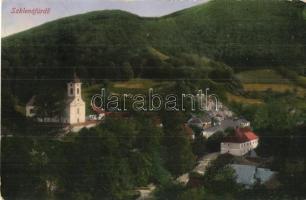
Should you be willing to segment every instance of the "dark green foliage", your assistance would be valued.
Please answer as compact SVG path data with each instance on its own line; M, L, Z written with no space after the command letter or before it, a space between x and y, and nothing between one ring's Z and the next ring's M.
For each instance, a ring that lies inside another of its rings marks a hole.
M183 186L178 184L169 183L164 185L163 184L160 188L159 187L155 193L155 198L158 200L204 200L225 199L229 199L228 195L227 197L226 197L219 193L220 194L215 194L209 193L206 189L202 187L196 188L187 188Z
M134 73L132 67L128 62L124 62L122 68L122 77L123 75L122 79L127 80L129 80L133 78L134 77Z
M290 97L282 96L284 97L275 98L271 97L273 98L267 100L267 104L264 105L257 110L254 116L254 126L258 129L266 129L271 130L274 132L290 130L291 128L295 126L298 120L298 117L300 114L298 110L294 104L296 101L294 97Z
M206 138L202 137L203 136L200 136L196 137L192 144L192 150L195 155L199 157L203 156L207 151L208 149L207 150L208 146L207 148L207 142Z
M2 90L1 97L1 118L2 128L2 132L3 136L5 133L6 135L4 127L6 127L14 130L19 129L17 130L21 129L21 127L25 125L26 121L22 114L17 112L15 108L16 102L16 101L12 94L10 94L9 90Z
M306 164L305 158L301 157L297 158L288 157L285 159L279 159L278 161L280 173L279 176L280 181L283 185L282 184L281 188L284 192L293 196L304 197L306 196L305 186L306 170L305 168ZM300 147L300 150L304 151L305 154L305 147ZM305 140L302 145L306 144ZM305 128L304 131L306 130ZM294 148L296 147L291 147Z
M115 118L109 117L104 124L98 127L90 129L84 129L69 142L63 142L42 136L38 137L20 137L5 138L2 142L2 181L1 188L2 194L5 199L44 199L48 198L59 199L127 199L135 197L134 187L144 186L152 182L156 184L170 181L170 173L164 167L164 163L162 159L160 142L162 134L161 129L155 127L150 119L142 118L142 120Z
M44 181L41 176L41 165L37 162L44 162L43 159L37 158L36 157L41 155L38 154L32 150L33 142L25 137L7 138L2 139L1 144L1 182L1 192L4 198L11 199L17 199L22 196L24 199L43 198L46 192L44 186Z
M166 79L179 78L206 79L210 68L215 70L209 74L215 79L226 79L231 80L227 70L219 72L212 63L199 62L204 57L234 65L254 67L265 65L277 65L292 66L305 63L305 38L303 34L306 30L304 3L296 1L274 0L269 1L259 0L252 1L248 0L239 1L233 0L216 0L160 18L143 18L121 11L98 11L60 19L26 31L2 39L2 67L3 85L10 87L12 94L17 94L23 103L30 98L38 89L52 85L64 84L75 69L85 79L130 79L132 75L145 78ZM133 70L128 67L121 68L124 62L129 62ZM30 92L27 88L31 88Z
M213 135L212 136L208 138L207 143L207 148L209 151L210 152L216 152L220 151L220 144L223 140L226 135L224 132L220 131L219 131Z
M184 187L183 186L178 184L169 183L164 185L156 191L155 196L158 200L178 200L181 194L184 189Z
M235 199L233 194L226 194L219 192L213 193L205 188L203 187L191 188L182 186L182 185L171 183L167 183L169 184L162 185L159 187L155 193L155 198L158 200L221 200L225 199L229 200L233 200Z
M120 199L124 198L124 192L132 187L132 175L126 158L120 158L122 155L120 150L125 148L120 146L118 139L112 134L114 133L101 129L97 129L95 130L83 130L70 150L66 155L68 160L66 167L65 174L63 174L63 181L66 195L68 194L72 199L77 195L82 194L82 195L86 194L90 196L90 199L97 199L103 197L106 199Z
M182 113L174 112L169 113L164 113L162 121L163 121L164 131L163 143L165 147L165 157L167 169L174 175L178 175L189 171L194 166L195 162L195 157L192 152L190 142L188 137L183 128L184 120Z
M226 154L218 157L217 160L213 161L207 170L203 178L204 182L204 186L209 190L215 193L230 194L237 194L241 188L236 182L235 177L235 173L233 169L228 166L232 161L232 157L231 156Z
M36 117L41 118L43 119L41 120L45 120L46 117L52 117L56 116L63 117L66 105L65 97L65 93L63 89L61 90L54 90L54 88L50 88L49 90L41 90L38 95L35 96L35 100L34 102Z

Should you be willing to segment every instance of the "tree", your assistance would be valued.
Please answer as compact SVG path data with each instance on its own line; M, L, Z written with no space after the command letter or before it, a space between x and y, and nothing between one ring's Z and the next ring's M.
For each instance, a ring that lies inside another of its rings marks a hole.
M240 186L236 183L236 179L234 170L230 167L228 165L231 161L232 157L229 155L222 155L214 161L211 164L206 171L204 176L203 178L204 182L204 186L210 191L214 193L231 194L236 194L241 190L241 186Z
M294 101L291 101L290 98L283 97L281 101L277 98L273 98L269 99L268 99L267 103L258 109L254 117L254 127L257 129L268 129L273 131L276 132L283 130L290 130L295 124L298 120L298 116L296 112L297 108L293 105Z
M121 75L122 79L127 80L129 80L133 78L134 76L134 72L132 67L129 62L124 62L122 66Z
M225 134L223 133L225 132L219 131L217 132L210 137L208 138L207 143L207 148L209 152L216 152L220 151L220 143L221 143L223 139Z
M175 200L179 199L179 198L181 194L184 190L184 186L183 186L179 184L175 184L171 182L168 183L163 185L162 185L158 188L154 195L157 200Z
M5 134L4 127L17 131L20 129L21 130L23 130L23 128L25 125L26 121L25 117L15 110L16 101L12 94L11 95L10 91L4 89L3 91L2 89L1 104L1 112L2 130L2 135L4 135Z
M36 155L36 151L33 151L34 145L33 140L29 139L29 137L12 137L10 138L3 138L1 142L2 146L1 151L2 154L1 159L1 190L2 194L5 199L45 199L46 191L45 183L43 178L43 174L42 170L45 169L43 165L41 165L44 159L38 158L41 152Z
M65 189L65 195L72 197L83 195L90 195L92 199L123 199L126 191L131 188L132 182L130 169L127 158L124 158L120 151L120 148L118 140L113 133L102 128L96 128L88 130L85 129L80 132L80 136L76 138L76 142L71 146L67 146L67 156L66 154L67 161L65 164L65 171L62 175L63 188Z
M36 117L38 118L42 118L43 122L46 118L58 117L60 119L61 119L64 113L64 109L66 105L66 102L62 99L65 99L63 90L54 90L52 89L51 91L43 90L38 94L40 95L35 96L35 102L34 102Z
M182 113L175 113L169 112L171 113L164 113L163 119L164 131L163 143L165 148L166 164L167 169L174 175L178 175L188 171L192 168L195 162L195 157L192 152L192 148L191 147L190 142L183 128L183 117Z
M105 70L104 71L106 75L106 79L107 78L110 80L116 80L120 78L120 68L118 68L114 62L109 62L107 66L105 66Z
M201 137L196 137L192 144L192 147L193 153L199 157L204 155L207 151L207 142L206 138L199 136Z

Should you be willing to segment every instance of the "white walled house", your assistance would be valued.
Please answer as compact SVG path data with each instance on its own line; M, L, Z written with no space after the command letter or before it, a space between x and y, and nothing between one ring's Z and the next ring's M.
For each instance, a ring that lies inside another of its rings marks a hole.
M39 122L52 123L62 123L69 124L71 125L84 123L86 120L85 115L86 117L85 108L85 103L82 98L81 93L81 86L82 84L79 78L78 78L75 73L73 79L71 82L67 83L67 93L66 106L64 110L63 111L63 117L58 116L41 118L37 118L38 123ZM34 95L26 105L26 117L35 117L36 113L35 112L35 97Z
M35 100L35 96L33 96L26 105L26 110L25 108L26 112L26 117L34 117L35 115L35 109L34 104Z
M254 133L248 128L236 128L235 131L234 135L232 135L225 137L223 142L221 144L221 154L225 154L228 153L235 156L242 156L246 154L257 147L259 139L257 135Z

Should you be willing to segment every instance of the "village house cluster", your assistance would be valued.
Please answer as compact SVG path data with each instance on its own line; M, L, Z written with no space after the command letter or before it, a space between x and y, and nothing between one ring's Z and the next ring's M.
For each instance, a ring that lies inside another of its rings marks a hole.
M188 120L186 129L189 129L189 132L193 132L188 134L194 139L195 139L196 132L200 132L201 137L209 138L218 132L222 132L229 128L234 129L234 133L226 136L220 144L220 153L224 154L228 153L235 156L241 156L245 155L250 152L254 153L253 151L258 145L259 139L257 135L251 130L251 123L242 117L234 117L234 113L221 103L219 101L218 109L215 109L216 106L214 101L210 100L208 103L208 110L201 113L197 115L192 115L190 119Z
M192 114L189 120L183 125L182 125L189 137L194 140L198 137L210 138L215 134L219 132L225 132L230 128L234 131L223 138L220 144L220 151L209 154L200 159L197 165L192 171L203 175L209 165L210 161L215 159L221 154L229 154L243 160L247 158L252 158L259 159L253 150L257 148L259 141L259 137L252 131L250 122L242 117L235 117L234 113L227 107L213 98L197 98L197 103L204 103L199 101L205 100L205 110L202 110L196 114ZM82 98L81 83L80 79L74 74L72 81L67 83L67 96L65 100L65 108L61 116L47 117L42 118L36 115L36 109L35 96L32 97L26 106L26 116L32 118L41 123L57 123L66 125L65 133L71 132L77 132L84 128L90 128L95 126L100 123L108 113L103 109L92 107L94 114L90 114L86 117L86 105ZM256 164L248 164L238 162L229 165L234 171L236 175L236 182L249 187L253 185L259 181L262 184L269 183L275 176L276 172L270 170L270 169L258 167ZM186 185L194 183L194 178L190 177L188 172L177 178L177 181ZM158 117L153 119L153 123L160 128L164 127L161 121ZM124 115L124 112L116 114Z
M197 115L193 114L184 126L187 132L192 139L195 139L196 132L200 132L201 137L209 138L217 132L224 131L229 128L234 128L234 134L226 136L220 146L220 153L223 154L228 153L235 156L242 156L254 150L258 145L259 137L251 131L250 122L243 118L234 117L233 111L231 111L214 97L209 97L206 89L206 94L201 94L197 99L198 103L205 106L205 110L203 110ZM74 73L73 80L67 83L67 97L65 101L65 108L61 116L43 117L36 116L36 110L35 97L34 95L26 105L26 116L28 117L35 118L38 122L51 123L58 123L65 124L73 129L69 129L76 132L85 127L88 128L95 126L103 119L106 113L105 113L104 109L98 109L93 106L93 111L98 114L91 114L86 117L86 105L82 98L81 86L82 84L79 78ZM160 127L163 127L160 122Z

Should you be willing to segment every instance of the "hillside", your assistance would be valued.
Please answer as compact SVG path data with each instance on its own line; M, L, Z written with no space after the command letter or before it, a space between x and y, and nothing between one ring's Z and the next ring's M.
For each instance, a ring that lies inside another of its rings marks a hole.
M178 78L170 76L177 67L188 67L190 63L187 58L181 62L181 55L204 57L226 63L232 66L255 68L262 65L277 66L291 66L304 65L306 61L306 37L305 4L299 1L257 0L253 1L216 0L159 18L144 18L122 11L99 11L63 18L2 39L2 77L4 81L4 87L10 88L17 93L22 92L26 93L25 87L36 87L42 84L57 84L62 80L68 79L74 68L85 78L100 80L106 79L121 79L120 75L124 70L121 66L125 63L130 64L136 76L148 78ZM193 66L199 65L196 61L192 61ZM209 63L202 66L212 67Z

